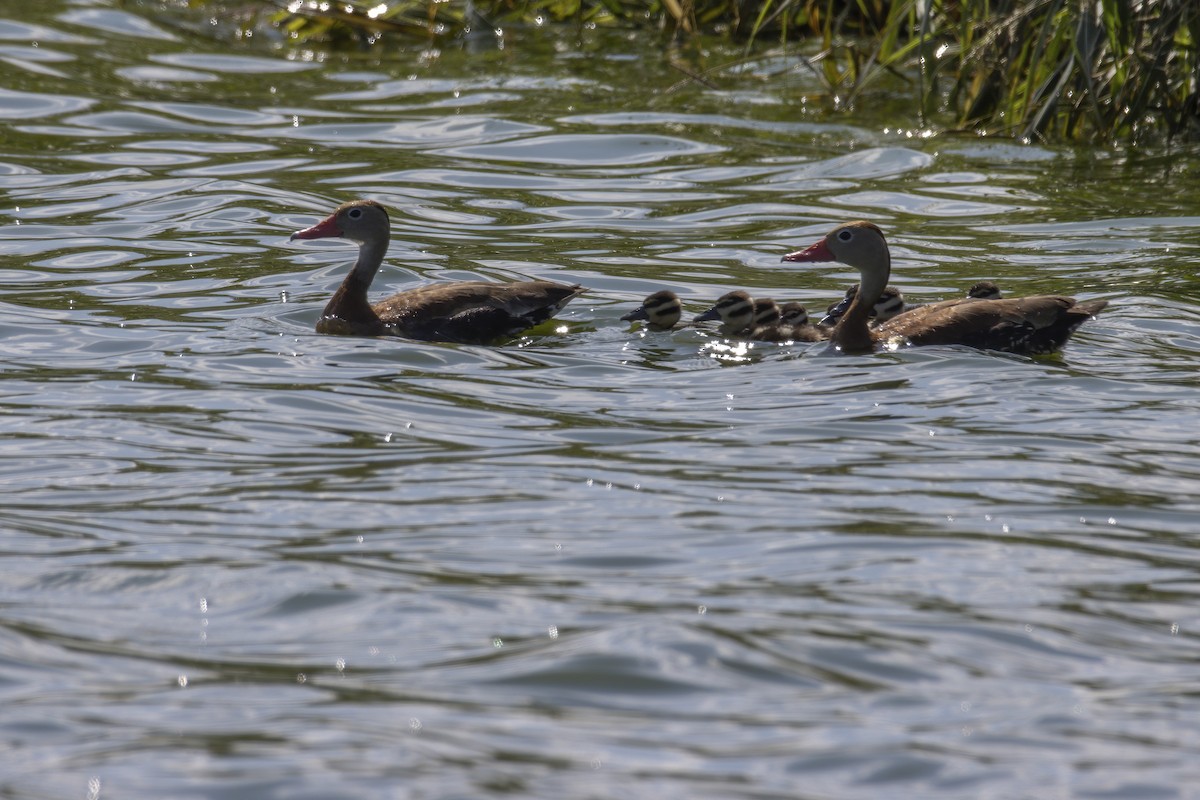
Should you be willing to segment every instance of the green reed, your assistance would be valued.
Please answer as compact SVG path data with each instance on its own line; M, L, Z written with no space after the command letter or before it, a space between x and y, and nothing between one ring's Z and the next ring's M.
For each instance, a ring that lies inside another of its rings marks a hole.
M817 77L835 108L850 108L883 77L899 77L915 94L917 116L906 124L1010 136L1020 139L1113 142L1162 137L1200 138L1200 0L599 0L337 0L261 0L273 10L269 20L295 43L350 42L369 46L385 34L418 37L437 42L513 26L556 23L658 28L671 43L701 35L720 35L744 42L747 56L773 46L795 54L801 67ZM223 0L191 0L212 7Z

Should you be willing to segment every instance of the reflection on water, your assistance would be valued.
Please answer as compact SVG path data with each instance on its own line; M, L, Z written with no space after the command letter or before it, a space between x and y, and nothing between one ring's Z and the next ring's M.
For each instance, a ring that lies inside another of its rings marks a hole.
M11 757L0 770L4 796L289 797L440 797L740 797L1185 796L1196 780L1195 615L1200 466L1195 250L1200 238L1197 154L1089 153L952 138L916 140L866 116L828 122L797 101L795 77L710 88L688 85L659 61L560 56L534 34L492 54L359 53L297 60L262 43L222 44L129 8L51 3L0 19L3 220L0 229L3 579L0 583L0 731ZM894 282L914 301L957 296L978 279L996 279L1008 294L1069 293L1113 301L1057 358L1034 360L946 348L842 358L820 345L727 342L703 327L650 333L618 320L654 289L677 291L689 319L733 287L822 309L857 278L839 265L798 270L779 256L858 216L878 220L895 246ZM286 236L357 195L393 206L393 244L376 292L436 279L553 279L591 287L554 322L500 348L318 337L312 325L353 255L347 246L299 247Z

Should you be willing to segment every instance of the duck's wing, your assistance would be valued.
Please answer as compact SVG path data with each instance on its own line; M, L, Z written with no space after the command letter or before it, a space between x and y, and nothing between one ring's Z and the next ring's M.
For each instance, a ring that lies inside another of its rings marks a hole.
M879 340L902 339L916 346L958 344L978 348L1025 354L1039 354L1051 352L1061 347L1077 327L1102 310L1108 303L1104 300L1081 302L1069 297L1051 296L1033 296L1004 300L981 301L974 298L957 299L915 308L888 321L874 330Z
M504 284L479 281L467 281L431 285L400 292L373 305L373 310L390 329L401 336L429 340L484 343L524 330L551 318L584 289L580 286L547 281L530 281Z

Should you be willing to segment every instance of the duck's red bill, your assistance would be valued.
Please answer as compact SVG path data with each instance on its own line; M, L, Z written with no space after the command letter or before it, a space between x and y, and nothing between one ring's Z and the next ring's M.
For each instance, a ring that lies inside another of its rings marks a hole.
M831 261L836 260L830 251L824 239L805 249L788 254L783 257L781 261L790 262L808 262Z
M339 237L343 235L342 230L338 227L335 216L330 216L321 222L311 227L296 232L291 235L290 239L312 239L330 237Z

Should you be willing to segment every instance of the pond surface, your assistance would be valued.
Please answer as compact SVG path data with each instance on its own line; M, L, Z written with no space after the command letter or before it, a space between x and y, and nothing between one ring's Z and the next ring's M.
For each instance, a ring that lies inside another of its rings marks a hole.
M565 47L552 34L518 31L500 48L395 49L333 54L197 35L191 17L166 18L148 6L52 0L6 6L0 22L0 426L0 796L7 798L684 798L1187 797L1200 782L1200 249L1200 154L1195 150L1086 151L896 130L869 101L848 118L819 114L805 71L766 60L690 83L653 42L591 32ZM916 301L953 297L986 277L1010 294L1057 293L1112 301L1057 357L1036 360L946 347L843 358L816 346L728 343L708 329L649 334L618 320L652 290L674 288L694 315L733 287L823 308L856 278L838 265L784 265L779 258L850 217L876 220L894 244L894 282ZM344 241L288 242L288 236L351 197L374 197L392 208L393 243L374 295L436 279L555 279L589 286L557 319L506 345L483 347L317 336L312 327L354 254ZM689 62L694 71L733 60L717 50Z

